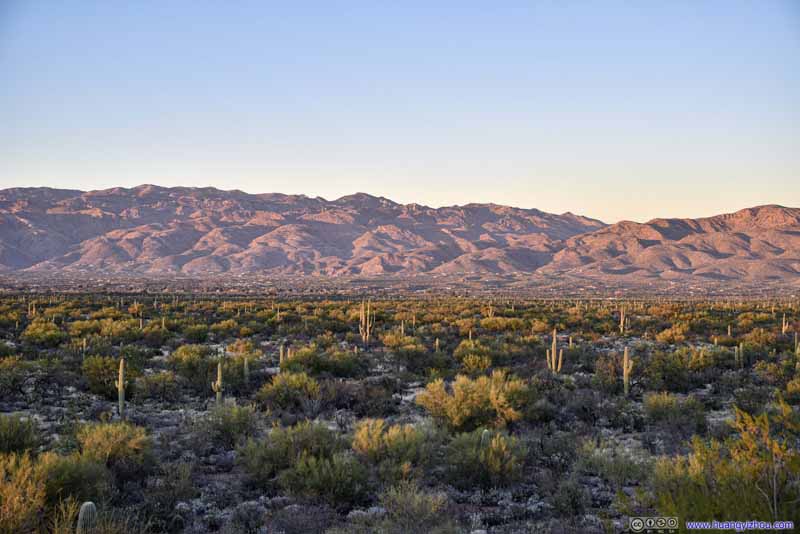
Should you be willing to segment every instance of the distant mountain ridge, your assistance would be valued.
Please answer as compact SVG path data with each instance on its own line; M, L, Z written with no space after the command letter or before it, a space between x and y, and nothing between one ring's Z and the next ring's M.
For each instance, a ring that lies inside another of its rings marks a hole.
M283 275L346 276L536 274L556 276L564 274L591 279L627 279L632 280L706 278L724 280L784 279L793 282L800 277L800 209L769 205L700 219L657 219L644 223L622 222L611 225L570 213L550 214L537 210L485 204L432 208L417 204L403 204L358 192L332 201L300 195L254 194L210 188L164 187L144 185L130 189L118 188L90 192L44 188L20 188L0 190L0 272L37 272L204 275L218 273L257 273Z

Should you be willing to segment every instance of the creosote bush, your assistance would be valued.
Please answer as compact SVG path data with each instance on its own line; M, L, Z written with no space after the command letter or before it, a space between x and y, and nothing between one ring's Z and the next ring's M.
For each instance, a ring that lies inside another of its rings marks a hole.
M40 523L40 511L44 508L45 500L45 489L41 474L36 468L35 462L28 453L20 454L0 454L0 534L17 534L23 532L33 532Z
M692 450L688 456L664 457L657 462L653 482L658 511L663 514L702 519L733 520L791 521L800 522L800 507L796 506L800 498L800 452L797 447L797 441L800 437L800 415L780 399L771 412L755 416L737 409L733 427L737 435L724 443L716 440L705 441L695 435L692 441Z
M152 467L152 457L151 442L145 429L126 422L118 422L82 426L78 431L76 436L83 456L107 466L121 480L140 479L147 474L148 469Z
M258 400L266 406L288 410L291 409L302 410L305 400L320 399L320 387L317 381L305 373L294 373L288 372L275 375L269 383L264 384L257 394Z
M490 377L484 376L473 379L459 374L452 385L452 393L448 393L443 380L438 379L431 383L417 397L416 402L427 410L434 417L447 423L455 431L470 431L482 426L504 427L509 423L517 420L521 417L520 408L527 391L525 383L521 380L507 375L504 371L495 370Z
M8 416L0 415L0 454L5 453L20 453L33 450L37 447L39 440L39 435L36 425L32 419L24 419L17 415L10 415Z
M368 493L368 477L366 469L352 454L345 452L338 452L329 457L312 455L304 452L294 465L280 473L279 478L281 486L290 493L300 496L320 499L335 507L349 508L364 502Z
M431 462L437 438L430 429L421 430L410 424L389 425L382 419L367 419L361 421L357 426L353 437L352 448L361 457L370 463L379 467L379 471L384 479L392 480L409 477L414 469L426 466Z
M227 448L231 448L241 441L253 435L256 429L256 412L252 406L240 406L232 403L214 407L205 422L205 429L214 444Z
M303 453L319 457L328 457L343 449L345 444L337 434L323 425L311 423L306 421L291 427L274 427L263 440L250 439L237 450L237 459L251 478L257 485L266 486L279 472L292 466Z
M478 429L472 432L457 435L448 446L446 456L449 480L458 487L463 488L478 486L486 488L505 486L521 477L527 451L526 447L520 443L518 439L505 433L486 429Z

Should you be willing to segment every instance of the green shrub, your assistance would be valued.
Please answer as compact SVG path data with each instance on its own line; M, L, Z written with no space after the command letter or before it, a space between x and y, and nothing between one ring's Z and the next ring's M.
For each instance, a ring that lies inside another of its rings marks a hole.
M645 414L650 423L660 426L666 431L682 437L688 437L694 433L703 433L706 428L705 410L701 402L692 397L680 398L676 395L665 392L659 393L649 393L644 396L644 404Z
M171 354L168 361L177 374L183 377L188 381L190 386L199 391L206 391L210 390L210 379L212 368L217 366L210 358L211 352L208 347L200 345L182 345Z
M652 465L650 461L638 458L631 454L621 447L607 444L597 444L592 440L587 440L579 451L578 467L582 472L599 475L604 479L612 483L615 488L620 489L625 485L638 484L646 481L652 471Z
M100 502L110 495L110 486L111 474L106 467L95 459L77 453L63 456L49 452L43 454L38 460L37 468L41 473L46 489L46 502L49 507L55 507L60 501L71 498L81 502L86 501Z
M33 420L14 415L6 416L0 415L0 454L5 453L20 453L32 450L37 447L39 440L38 430Z
M130 479L139 479L144 477L152 466L153 459L151 449L152 445L145 429L125 422L116 422L82 426L78 431L76 436L83 456L107 466L122 481Z
M312 375L329 374L336 377L354 377L363 375L367 368L367 359L350 351L320 351L316 346L312 346L299 350L281 364L281 371L304 372Z
M274 427L266 438L262 440L249 439L246 443L237 450L237 459L255 483L262 486L267 485L279 472L292 466L303 453L319 457L330 457L344 446L337 434L323 425L310 423L306 421L291 427Z
M142 376L136 380L136 384L135 393L137 398L156 399L163 402L168 401L176 401L180 396L180 385L177 377L175 373L171 371L161 371L159 372Z
M520 408L528 389L522 380L507 376L504 371L495 370L490 377L482 376L474 379L458 374L452 386L452 394L448 393L442 379L438 379L431 383L416 397L416 402L427 410L434 417L445 422L454 430L470 430L489 425L497 427L503 427L521 417Z
M656 390L664 390L674 392L684 392L688 391L691 385L689 369L689 362L684 352L677 351L673 352L655 352L647 363L645 374L649 388Z
M119 374L119 359L111 357L95 356L89 356L84 359L82 366L82 370L91 392L103 396L108 399L117 399L118 393L116 385ZM126 364L125 373L126 381L126 394L130 394L128 391L133 381L139 374L135 367Z
M253 406L239 406L235 404L224 404L226 405L214 407L205 422L206 431L214 444L227 448L231 448L244 439L254 435L256 428L256 415Z
M64 332L54 323L43 319L34 319L27 327L21 336L21 339L29 343L43 347L56 347L69 338L68 334Z
M773 412L754 417L737 409L734 425L736 436L724 442L713 440L706 442L697 437L693 439L689 456L665 457L657 462L653 482L657 510L662 515L702 519L716 519L720 521L747 520L772 521L776 519L800 523L800 508L796 505L800 497L800 453L796 445L800 435L800 416L780 400Z
M409 477L413 469L420 469L430 464L437 439L432 433L421 430L409 424L401 425L387 425L383 419L367 419L359 423L354 434L352 445L353 450L360 456L372 464L378 466L381 474L384 479L392 480Z
M380 499L381 504L386 510L386 516L377 531L386 534L454 534L459 531L453 523L447 511L448 501L446 495L442 493L432 494L424 492L413 481L402 481L383 493Z
M45 503L45 488L40 471L36 469L35 463L28 453L20 454L0 454L0 534L16 534L24 532L34 532L40 523L40 515Z
M517 439L502 432L485 429L478 429L472 432L460 434L453 439L447 449L448 477L453 484L461 488L469 488L477 485L486 488L507 485L521 476L527 450Z
M0 398L11 398L22 393L22 388L27 374L30 368L30 363L20 360L18 356L7 356L0 359Z
M559 484L558 488L553 496L553 508L558 515L564 517L572 518L584 515L587 506L590 502L590 496L585 488L579 482L571 478L566 481Z
M320 387L318 382L305 373L281 373L274 376L270 382L263 385L256 396L258 400L268 407L274 407L289 410L289 409L302 410L306 401L320 398Z
M282 472L279 476L281 486L287 491L295 495L311 498L318 498L335 507L348 508L363 502L367 496L367 470L356 458L349 454L340 452L330 457L312 455L304 452L294 466Z

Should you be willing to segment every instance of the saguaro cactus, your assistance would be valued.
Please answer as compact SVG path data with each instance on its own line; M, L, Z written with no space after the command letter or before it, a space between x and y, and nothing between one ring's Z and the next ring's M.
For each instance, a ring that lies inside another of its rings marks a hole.
M120 418L124 418L125 392L125 362L124 358L121 358L119 363L118 378L115 382L118 394L118 411Z
M782 320L782 335L786 335L787 332L789 327L789 324L786 318L786 314L784 312Z
M362 300L360 311L359 333L365 346L367 347L372 333L372 329L375 323L375 317L374 310L371 314L370 305L370 301L367 301L365 307L365 302Z
M552 373L556 374L560 372L563 362L563 347L559 352L557 345L557 329L553 329L551 348L546 350L546 355L548 368Z
M246 353L243 356L243 376L245 384L249 384L250 375L249 362L249 357Z
M620 314L619 329L621 335L624 335L625 325L625 308L621 306L620 310Z
M96 524L97 512L96 506L92 501L87 501L82 504L79 511L76 530L76 534L90 534L94 529Z
M219 361L217 368L217 380L211 383L212 389L216 394L216 402L218 406L221 406L223 401L223 380L222 361Z
M633 368L633 361L630 357L629 352L629 348L625 346L623 357L623 375L624 395L627 397L629 393L630 377L631 372Z

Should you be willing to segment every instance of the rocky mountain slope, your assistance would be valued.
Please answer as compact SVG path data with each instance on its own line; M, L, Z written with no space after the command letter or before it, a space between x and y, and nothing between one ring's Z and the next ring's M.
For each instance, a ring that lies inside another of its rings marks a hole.
M0 270L8 272L85 272L204 275L221 272L333 276L369 275L564 274L597 279L706 277L720 279L797 279L800 275L800 209L764 206L703 219L657 219L644 224L623 222L608 226L596 220L567 213L559 215L489 204L432 208L415 204L404 205L361 193L333 200L276 194L255 195L211 188L167 188L145 185L130 189L118 188L88 192L42 188L0 189Z

